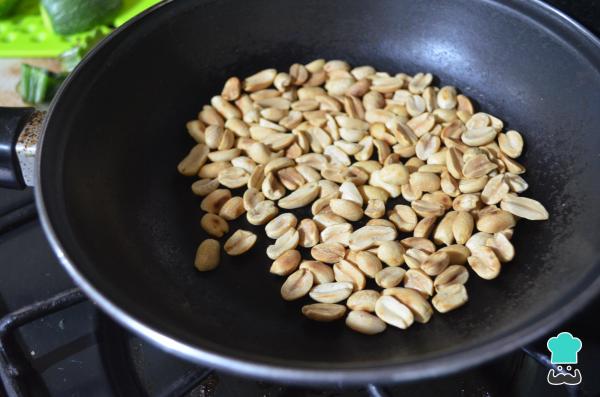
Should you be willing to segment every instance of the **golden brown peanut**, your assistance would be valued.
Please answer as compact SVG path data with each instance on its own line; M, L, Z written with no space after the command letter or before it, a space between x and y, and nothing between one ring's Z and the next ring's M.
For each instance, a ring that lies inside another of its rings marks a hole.
M319 231L317 225L313 220L309 219L303 219L298 227L299 237L299 245L306 248L314 247L315 245L319 243Z
M201 225L204 230L210 235L219 238L229 232L229 227L227 223L223 218L218 215L210 213L205 213L201 219Z
M238 118L238 119L242 117L242 115L238 108L230 103L221 96L215 96L211 98L211 105L226 119Z
M456 88L451 86L443 86L437 94L437 105L442 109L454 109L457 105L457 95Z
M380 188L386 191L389 195L393 197L397 197L401 194L402 190L405 186L410 186L408 185L404 185L400 186L384 182L381 178L381 170L377 170L372 172L369 177L369 184L376 187Z
M346 325L353 330L367 335L372 335L380 333L384 331L387 327L384 321L376 316L365 311L357 310L352 310L346 318Z
M501 232L495 234L491 237L486 240L485 245L493 250L496 255L501 262L508 262L513 259L515 254L515 250L512 244L504 234Z
M275 87L279 92L283 92L291 85L292 79L289 74L281 72L276 75L274 79L273 84Z
M186 128L190 136L198 143L205 143L205 136L204 134L205 126L203 122L199 120L193 120L186 123Z
M321 242L340 243L345 246L349 246L349 240L350 236L353 231L352 225L348 223L344 223L340 224L329 226L322 230L320 234Z
M474 220L471 214L465 211L458 211L453 223L452 224L452 232L457 243L464 245L468 240L471 236L473 231L474 225Z
M432 74L428 73L424 74L425 73L417 73L410 81L408 88L411 93L418 94L422 93L432 82L433 78Z
M224 245L224 249L228 255L235 256L241 255L251 249L254 245L256 243L257 237L254 233L240 229L238 229L229 238Z
M419 269L409 269L406 273L404 277L404 287L412 289L421 293L424 297L433 296L433 282L430 276L429 276L423 271Z
M392 221L398 229L399 231L406 232L410 232L414 230L416 226L417 222L417 216L415 212L412 208L406 205L395 205L393 211L388 218Z
M422 160L427 160L439 150L441 146L441 141L439 137L432 135L428 133L424 133L419 139L415 147L415 152L418 158Z
M362 290L354 292L348 299L347 302L347 306L352 310L358 310L368 312L374 312L377 299L380 297L380 293L374 290Z
M429 253L417 248L408 248L403 256L405 262L409 268L414 269L419 269L421 265L429 255Z
M498 276L501 269L501 265L497 257L492 249L486 246L480 246L472 250L472 255L468 259L468 263L476 274L482 278L489 280L496 278Z
M321 303L312 304L306 305L302 307L302 313L308 318L315 321L326 322L334 321L342 318L346 312L346 307L342 305L338 304Z
M204 272L205 271L209 271L215 269L219 265L220 257L220 245L218 241L213 239L206 239L198 247L194 263L197 270Z
M366 249L371 247L380 245L382 242L396 239L397 234L396 230L387 226L365 226L353 232L350 238L350 249L358 251Z
M296 171L303 177L306 182L320 182L321 176L315 169L307 165L299 165L295 167ZM321 189L321 193L323 190L322 185L320 183Z
M423 200L440 204L444 207L445 210L448 210L452 208L453 199L445 193L441 191L435 191L435 192L423 194L422 199Z
M451 211L446 214L438 224L434 231L433 237L433 241L437 244L442 245L440 244L450 245L454 242L454 238L453 227L455 221L459 213L455 211Z
M287 196L279 200L278 204L281 208L288 209L293 209L302 207L307 205L315 200L318 196L320 191L320 187L317 182L311 182L300 187L296 190L291 193Z
M254 225L262 225L268 223L272 219L278 214L278 209L272 201L268 200L265 200L258 203L253 207L247 210L246 217L249 222Z
M311 208L311 213L315 216L321 214L326 214L328 213L333 214L329 204L332 199L336 198L339 194L337 192L329 196L326 196L319 198L312 203ZM347 222L344 219L343 222ZM344 218L338 217L342 219Z
M468 281L469 275L468 270L464 266L458 265L452 265L447 268L435 278L433 286L438 293L442 289L454 284L464 284Z
M383 294L385 296L391 296L393 297L410 309L414 316L414 320L420 323L427 323L430 319L433 313L433 309L427 300L418 292L409 288L393 287L391 288L384 289Z
M413 234L414 237L429 238L435 227L435 223L438 218L434 216L430 216L421 219L417 224L414 229Z
M381 180L386 183L394 185L403 185L409 182L409 174L407 169L404 165L400 163L386 165L382 168L380 174Z
M321 303L338 303L348 298L352 294L353 288L353 284L349 282L338 282L323 283L313 287L308 295L314 300Z
M297 223L297 219L295 215L291 213L283 213L274 218L267 223L265 227L265 231L268 237L272 239L276 239L280 237L290 229L295 229Z
M447 171L443 171L440 177L440 187L443 192L452 197L457 197L460 193L460 183Z
M274 244L268 246L266 251L269 258L274 260L281 256L286 251L294 249L297 247L299 239L299 235L297 230L293 229L288 229L285 233L278 238L277 239Z
M338 243L323 243L315 245L311 249L311 255L315 260L323 262L332 264L337 262L344 258L345 254L345 249L343 245Z
M228 221L234 220L243 214L244 214L245 210L242 197L236 196L230 199L223 205L219 211L219 216Z
M465 304L468 300L466 289L463 284L455 284L443 289L436 294L432 299L432 304L438 312L443 313L453 310Z
M510 190L513 192L517 193L521 193L528 189L528 185L526 181L521 177L518 175L510 173L508 173L508 172L504 174L506 183L510 186Z
M377 255L367 251L361 251L357 252L351 251L349 253L354 253L354 258L351 259L350 255L347 256L347 260L351 262L357 266L365 275L371 278L374 278L377 272L381 270L383 266Z
M271 173L266 175L261 186L261 190L265 197L271 200L278 200L282 198L285 194L285 188L273 173Z
M366 279L363 273L355 265L350 262L343 259L341 259L333 265L334 276L336 281L341 282L350 282L353 286L354 290L361 290L365 288L366 283Z
M205 196L211 193L216 190L219 186L218 180L214 179L200 179L192 184L191 188L194 194L201 196Z
M282 169L295 166L295 162L291 159L285 157L282 157L278 158L274 158L269 161L265 166L264 170L265 174L273 173Z
M222 117L214 108L209 105L205 105L202 110L199 114L199 119L204 123L209 125L215 125L220 127L224 127L224 121Z
M376 273L375 278L377 285L383 288L390 288L395 287L401 283L403 279L406 272L405 270L399 267L386 267Z
M476 247L485 246L489 238L493 237L493 235L489 233L482 232L478 232L474 234L473 234L471 238L467 241L466 246L470 251L475 251Z
M289 250L285 252L274 261L271 266L270 271L273 274L284 276L288 275L295 271L298 267L300 263L301 259L301 255L299 251L295 250Z
M253 160L246 156L239 156L237 157L232 159L231 162L233 167L241 168L243 169L250 174L255 170L257 166L255 162Z
M478 230L483 232L490 233L496 233L506 229L514 227L516 223L514 216L509 212L499 209L494 210L484 214L480 214L476 224Z
M340 185L339 190L342 199L352 201L356 203L360 206L364 205L363 204L363 200L361 195L358 189L355 184L349 181L346 181Z
M389 193L381 188L369 185L362 185L357 187L362 196L364 201L368 201L372 199L381 200L385 204L389 197Z
M217 178L220 172L225 169L231 167L231 163L229 162L219 161L221 162L208 163L201 167L197 175L201 178Z
M473 178L461 179L459 182L459 189L461 193L477 193L482 191L485 187L488 182L489 178L485 175L478 178Z
M247 184L250 175L244 169L235 167L229 167L220 171L217 178L221 185L231 189L239 188Z
M430 255L422 264L420 268L427 274L431 276L434 276L439 274L448 267L449 263L449 255L445 252L439 251Z
M322 212L314 216L313 219L319 230L325 229L326 227L347 222L345 219L331 212L327 213ZM317 235L318 238L318 232Z
M480 200L480 196L476 194L461 194L454 199L452 206L455 211L471 211L480 208L482 204Z
M384 241L379 247L377 251L377 255L380 260L389 266L394 267L402 265L404 262L404 258L405 250L401 243L397 241Z
M519 197L515 195L506 195L502 200L500 204L501 209L522 218L530 220L545 220L549 218L549 214L542 204L535 200L524 197ZM505 229L513 226L508 226L503 229Z
M508 184L504 179L504 174L499 174L490 179L485 186L481 194L481 200L486 204L491 205L499 203L507 194L510 188Z
M313 274L314 278L314 283L315 285L332 282L334 281L334 275L332 267L321 262L317 261L302 261L300 265L300 269L305 269L309 271Z
M207 195L202 201L201 204L201 209L206 212L214 214L218 214L223 205L231 198L231 192L227 189L218 189Z
M267 146L260 142L256 142L249 145L248 149L246 151L248 156L257 163L262 164L266 164L270 161L271 157L271 152Z
M310 271L303 269L298 269L288 277L281 287L281 295L284 300L289 301L298 299L308 294L313 285L313 276Z
M463 170L464 164L462 158L462 154L457 148L453 147L449 147L446 153L446 163L448 171L451 175L453 177L460 180L463 176Z
M254 189L261 190L262 188L262 184L264 180L264 165L258 165L250 175L247 185L248 189Z
M400 241L402 245L406 248L416 248L426 252L430 254L435 252L436 248L434 243L429 240L424 238L412 237L408 237Z
M498 143L503 153L512 158L517 158L521 155L524 145L522 136L518 132L514 130L510 130L503 134L502 133L498 135Z
M385 202L379 199L369 199L364 214L369 217L374 219L382 217L385 213Z
M434 192L440 189L440 178L437 174L428 172L422 172L418 171L410 174L410 183L412 187L418 190L425 192Z
M467 262L467 258L470 254L470 250L463 245L458 244L454 244L438 249L442 252L446 252L449 256L450 264L463 265Z
M260 202L265 200L264 196L261 192L254 188L250 188L245 191L243 197L243 201L244 209L247 211L252 208L253 208Z
M461 111L463 111L471 115L474 113L474 108L469 98L464 95L460 94L458 95L457 96L457 109Z
M414 317L409 308L391 296L381 296L377 301L375 311L378 317L388 324L401 329L407 329L414 321Z
M485 175L497 168L497 165L489 161L485 154L477 154L464 163L462 170L463 175L468 178L477 178Z
M411 202L411 208L419 215L423 217L432 216L440 216L444 215L445 211L444 206L438 203L424 200L420 199L421 200L415 200Z
M519 163L515 160L505 155L504 155L501 151L500 156L501 163L505 165L506 170L510 173L515 174L523 174L525 171L525 167Z
M360 205L353 201L342 199L332 199L329 204L333 213L351 221L357 221L361 219L364 213Z
M487 144L491 142L496 138L497 132L493 127L482 127L478 128L468 129L462 134L461 138L462 142L470 146L482 146Z
M264 89L268 87L272 84L277 73L276 69L266 69L246 78L243 83L243 87L245 91L249 92L253 92L258 91Z
M192 176L197 174L201 168L207 161L209 152L209 148L205 144L199 143L193 147L186 157L179 163L177 168L179 172L183 175L188 176Z

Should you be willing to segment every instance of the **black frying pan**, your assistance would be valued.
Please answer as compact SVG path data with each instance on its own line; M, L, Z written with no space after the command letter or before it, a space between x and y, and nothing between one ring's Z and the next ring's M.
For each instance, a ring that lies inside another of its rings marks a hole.
M513 350L552 329L582 306L600 288L600 42L573 21L537 1L290 1L220 1L169 1L117 31L90 54L64 84L47 117L37 165L36 196L42 224L62 264L84 291L115 319L176 355L218 368L277 381L348 384L353 383L402 381L454 371ZM294 62L307 62L317 57L345 59L355 65L368 64L389 72L432 71L442 84L454 84L478 103L479 108L500 117L526 137L527 151L522 160L527 167L528 195L542 201L552 216L548 222L520 222L515 233L517 260L504 266L499 279L487 283L473 276L468 284L470 302L460 310L434 317L428 325L415 325L405 331L390 329L375 338L348 331L342 322L326 325L309 321L299 313L302 302L286 303L278 296L282 279L267 273L270 262L264 253L265 237L251 253L234 259L224 256L219 270L201 275L192 266L195 249L204 236L199 226L199 201L188 189L192 181L177 174L176 165L193 144L183 127L231 75L244 76L267 67L286 69Z

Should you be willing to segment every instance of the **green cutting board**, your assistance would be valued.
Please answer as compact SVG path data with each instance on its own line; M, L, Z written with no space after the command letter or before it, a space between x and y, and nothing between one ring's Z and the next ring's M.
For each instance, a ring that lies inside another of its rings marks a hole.
M35 58L39 57L50 58L59 56L64 52L76 46L85 46L87 41L101 34L106 35L111 31L111 27L105 26L99 26L87 32L66 36L57 35L44 22L40 14L38 0L21 0L12 14L7 19L0 19L0 57L7 58ZM112 23L118 27L147 8L159 2L161 0L124 0L123 7Z

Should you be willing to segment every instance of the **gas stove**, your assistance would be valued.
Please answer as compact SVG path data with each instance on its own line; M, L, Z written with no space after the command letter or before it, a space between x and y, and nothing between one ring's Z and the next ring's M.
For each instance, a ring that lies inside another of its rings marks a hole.
M31 190L15 191L0 189L0 318L0 374L4 387L0 389L0 394L12 397L65 396L99 397L112 396L208 397L251 396L406 396L516 396L600 396L600 354L600 325L590 314L600 312L600 298L590 304L569 322L537 342L489 363L452 375L409 384L345 389L311 388L282 385L242 378L186 362L163 351L126 330L105 315L78 290L59 264L49 247L38 220ZM558 370L550 361L546 339L566 330L584 341L577 366L583 377L582 384L554 386L548 383L547 375L550 369ZM591 1L551 0L552 4L578 19L594 32L600 35L600 3Z

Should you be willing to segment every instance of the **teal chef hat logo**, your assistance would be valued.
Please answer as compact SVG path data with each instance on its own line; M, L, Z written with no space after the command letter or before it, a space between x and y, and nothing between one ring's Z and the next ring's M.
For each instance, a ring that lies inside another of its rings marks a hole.
M578 360L577 356L582 347L582 341L568 332L560 332L557 336L550 338L547 342L547 347L551 354L551 364L577 364Z

